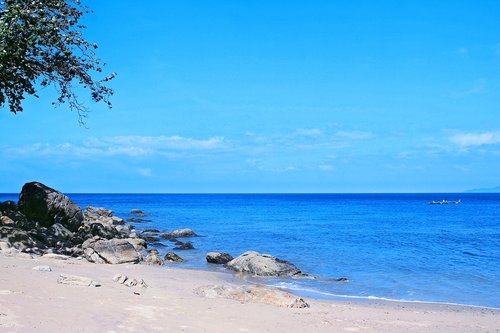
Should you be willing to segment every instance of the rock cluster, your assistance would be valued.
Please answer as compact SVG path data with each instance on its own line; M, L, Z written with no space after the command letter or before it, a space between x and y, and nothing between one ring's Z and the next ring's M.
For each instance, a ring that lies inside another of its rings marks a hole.
M124 285L128 287L136 287L147 288L148 286L144 280L140 279L130 278L123 274L118 274L113 277L113 281Z
M0 252L29 256L38 255L64 260L70 257L82 257L91 262L102 264L144 263L155 265L184 262L183 258L173 252L166 253L163 258L157 249L147 250L148 244L158 247L165 247L160 241L160 237L175 244L174 250L190 250L195 248L191 242L182 242L177 239L199 236L191 229L180 229L162 233L156 229L145 229L141 234L137 234L131 225L127 225L123 219L115 216L113 211L100 207L87 206L84 211L69 198L60 192L38 182L32 182L24 185L20 194L18 203L11 201L0 203ZM220 264L233 271L258 276L305 276L294 264L267 254L263 254L253 251L248 251L235 258L224 252L209 252L206 256L207 263ZM267 292L259 289L237 290L214 288L205 289L204 293L217 293L237 300L239 293L257 299L266 298ZM146 216L143 211L135 209L130 212L135 219ZM61 283L78 283L74 277L61 277ZM338 282L347 282L348 278L340 278ZM302 307L300 301L297 306ZM88 280L80 283L86 284Z
M166 262L174 263L183 262L182 258L173 252L168 252L163 259L158 250L154 249L146 252L148 242L160 246L159 237L160 230L150 229L139 235L135 233L132 226L126 225L124 220L114 215L113 211L100 207L87 206L84 211L69 198L60 192L38 182L32 182L24 185L18 203L11 201L0 203L0 252L13 253L23 252L27 255L41 255L55 259L66 259L70 257L83 257L91 262L102 264L116 264L145 262L149 264L162 265ZM198 236L192 229L180 229L165 233L160 236L175 243L178 250L186 250L195 248L188 242L179 242L176 238ZM137 217L143 217L147 215L143 212L135 209L130 212Z
M38 182L32 182L24 185L20 194L18 203L11 201L0 203L0 251L10 253L19 251L39 255L49 254L69 256L85 256L89 261L110 263L137 262L141 259L140 251L146 247L146 241L135 234L130 226L126 225L123 219L114 216L112 211L107 209L88 206L83 214L80 207L64 194Z

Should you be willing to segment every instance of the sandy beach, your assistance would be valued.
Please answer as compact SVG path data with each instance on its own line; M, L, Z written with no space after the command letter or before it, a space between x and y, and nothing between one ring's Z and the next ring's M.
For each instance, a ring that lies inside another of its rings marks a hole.
M75 259L64 260L39 257L31 258L27 255L9 256L0 255L0 332L7 332L246 332L286 332L297 331L320 332L500 332L499 323L500 310L494 309L453 305L397 302L329 301L305 298L310 308L286 308L273 305L237 301L229 299L201 297L193 291L197 288L208 285L234 286L243 283L229 274L143 265L101 265ZM57 282L62 273L87 277L99 283L100 287L61 284ZM132 278L143 279L149 287L128 287L112 280L116 274L124 274ZM33 270L34 266L47 265L51 267L51 272Z

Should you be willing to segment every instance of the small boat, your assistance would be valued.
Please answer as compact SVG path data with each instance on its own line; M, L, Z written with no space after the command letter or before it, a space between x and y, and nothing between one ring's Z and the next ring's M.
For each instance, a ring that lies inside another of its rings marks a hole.
M448 200L436 201L432 201L427 204L438 204L442 205L443 204L460 204L461 202L460 198L459 200L450 201Z

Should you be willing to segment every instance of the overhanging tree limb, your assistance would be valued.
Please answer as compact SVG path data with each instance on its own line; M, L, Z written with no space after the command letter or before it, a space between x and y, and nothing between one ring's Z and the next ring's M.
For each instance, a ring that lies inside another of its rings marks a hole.
M103 66L95 53L98 44L90 43L83 38L82 30L86 27L78 23L80 18L90 10L78 0L6 0L0 2L0 108L7 104L11 112L15 113L23 111L22 102L26 95L32 95L37 97L37 88L53 85L56 89L60 97L52 104L60 104L67 103L71 109L78 113L80 123L85 123L87 109L84 104L80 102L73 87L77 84L89 91L91 99L96 102L103 102L111 107L110 97L113 93L112 89L106 86L107 82L115 77L115 72L99 80L93 78L103 72Z

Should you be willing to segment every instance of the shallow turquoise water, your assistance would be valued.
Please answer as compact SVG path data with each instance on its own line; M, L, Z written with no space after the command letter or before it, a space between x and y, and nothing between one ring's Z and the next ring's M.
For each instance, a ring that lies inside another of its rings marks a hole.
M249 249L271 254L294 263L305 272L313 274L317 279L256 279L261 283L280 285L302 293L325 297L336 295L444 302L500 307L500 194L193 194L75 194L69 196L80 205L103 206L114 210L116 215L127 218L131 209L138 208L148 213L152 222L134 224L137 229L154 228L165 230L191 228L204 237L190 239L197 250L177 252L189 261L181 266L202 269L221 270L217 266L206 264L204 258L206 251L218 250L228 252L236 256ZM463 200L460 205L427 205L430 200ZM166 241L160 251L166 252L174 246ZM347 277L351 282L341 283L333 281L339 277ZM15 199L15 195L0 195L0 200Z

